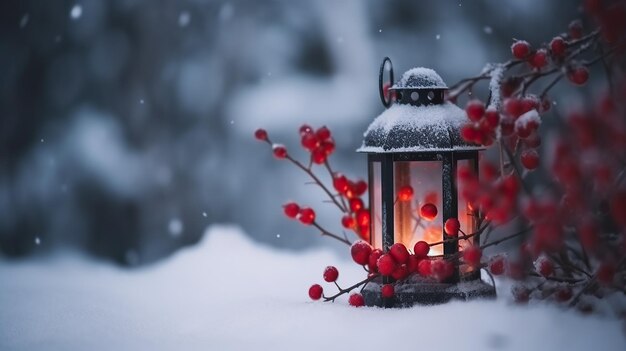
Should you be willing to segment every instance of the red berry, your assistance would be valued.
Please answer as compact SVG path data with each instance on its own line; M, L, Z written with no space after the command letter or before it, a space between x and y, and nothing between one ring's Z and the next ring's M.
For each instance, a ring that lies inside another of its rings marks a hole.
M334 141L330 140L326 140L322 142L320 148L324 151L327 156L331 155L334 151L335 149L335 145Z
M399 189L398 194L398 200L402 202L406 202L411 200L413 196L414 192L412 187L408 185L407 186L403 186Z
M523 109L522 105L521 100L520 100L516 98L508 98L504 100L504 109L507 114L512 117L515 118L519 117L523 112L522 109Z
M356 241L351 247L351 254L352 258L356 263L360 265L364 265L368 264L370 256L372 252L372 248L367 242L363 241Z
M335 173L333 177L333 186L340 194L344 194L348 191L349 187L349 182L348 180L343 174L339 173Z
M296 218L300 210L300 207L295 203L291 202L284 205L283 206L284 212L287 217L292 218Z
M309 297L313 300L319 300L322 296L323 292L323 288L318 284L313 284L309 289Z
M552 262L548 259L544 257L540 257L535 263L535 268L537 272L541 275L545 277L547 277L551 276L554 272L554 266Z
M377 264L378 270L381 275L388 276L392 274L395 270L397 268L397 264L391 255L388 254L384 254L378 259Z
M322 148L317 148L312 152L311 157L311 161L316 164L323 164L326 162L327 156L326 151Z
M393 272L391 276L396 280L403 280L408 277L409 273L410 273L406 264L402 264L397 266L397 267Z
M564 286L562 287L561 287L555 292L555 296L556 300L560 302L564 302L569 301L572 297L573 296L572 291L569 287L565 286Z
M359 198L353 198L349 200L349 205L352 212L355 212L360 210L364 208L364 206L363 201Z
M345 215L344 217L343 215L341 222L343 227L347 229L351 229L355 227L356 221L353 217L349 215Z
M325 125L317 130L315 134L319 140L323 141L329 139L331 135L331 132Z
M498 125L500 120L500 116L497 110L493 108L488 108L485 113L485 118L486 124L491 130L495 129Z
M460 223L457 218L448 218L444 224L444 229L445 233L449 236L457 237L460 229Z
M313 131L312 129L309 125L305 124L304 124L299 128L299 132L301 136L305 134L313 133L311 132Z
M537 168L539 165L539 156L535 149L527 149L522 152L521 157L521 162L524 167L525 168L529 170L533 170Z
M426 220L431 221L435 219L438 213L437 208L434 204L430 203L427 203L420 208L420 216Z
M339 273L336 267L332 266L327 266L324 271L323 273L323 277L326 282L334 282L337 280Z
M471 266L476 267L480 265L480 261L482 256L482 252L480 248L476 246L469 246L463 250L463 258L466 264L470 265Z
M367 186L368 187L366 182L362 180L360 180L355 183L354 190L356 196L360 196L364 194L367 190Z
M557 36L552 39L550 43L550 49L553 55L557 57L563 57L565 54L567 47L567 45L565 41L562 37Z
M472 143L480 137L480 135L479 131L475 128L473 124L467 124L463 125L460 132L461 136L465 141L472 142Z
M538 69L542 68L548 64L547 51L544 49L538 49L529 59L529 64L533 67Z
M419 262L418 267L418 272L421 276L425 277L429 277L432 273L431 265L431 261L427 259L424 259Z
M528 302L530 295L530 291L525 287L519 285L515 285L512 289L512 294L514 298L517 303L524 303Z
M274 144L272 147L274 156L278 159L283 159L287 157L287 150L284 145L278 144Z
M582 38L583 34L583 30L582 23L580 20L575 20L570 23L568 28L569 30L569 34L572 39L578 39Z
M261 141L266 141L268 137L267 131L264 129L260 129L257 129L254 134L255 138Z
M467 115L470 120L476 122L480 120L483 116L485 112L485 106L483 102L479 100L475 99L474 100L470 100L466 105L465 110Z
M587 81L589 77L589 72L586 66L577 66L569 71L567 75L568 78L573 84L578 85L584 85Z
M361 227L365 227L369 226L370 222L370 214L368 210L366 209L361 209L357 211L356 216L357 225Z
M451 262L441 259L439 259L432 262L431 267L431 275L437 280L441 282L445 281L448 278L454 273L454 266Z
M378 272L378 268L377 264L378 260L383 254L382 250L378 249L375 249L370 253L368 263L368 268L370 272Z
M364 299L362 295L358 293L354 293L349 296L349 300L348 301L350 305L356 307L360 307L364 306Z
M310 133L306 133L302 135L301 139L301 143L304 148L310 151L317 149L320 144L318 139L314 134Z
M428 243L424 241L418 241L414 246L414 253L416 257L421 258L426 258L430 250L430 247Z
M502 275L505 271L505 258L501 256L497 256L492 258L489 262L488 267L490 272L494 275Z
M299 219L303 224L310 225L314 223L316 215L314 210L310 208L302 208L300 211L299 215Z
M626 215L624 215L626 212L626 190L619 190L614 193L611 197L609 205L611 215L614 221L620 225L626 228Z
M409 258L409 253L407 249L404 244L400 243L395 243L390 247L389 254L393 257L394 261L400 264L402 264L406 263Z
M517 40L519 41L516 41L512 44L511 49L513 56L518 59L524 59L530 52L530 45L528 42L521 40Z
M407 264L407 266L409 273L413 273L417 272L418 267L419 263L422 259L421 259L414 255L410 255Z
M394 295L395 294L394 287L392 284L386 284L382 286L381 290L381 294L383 298L392 298Z

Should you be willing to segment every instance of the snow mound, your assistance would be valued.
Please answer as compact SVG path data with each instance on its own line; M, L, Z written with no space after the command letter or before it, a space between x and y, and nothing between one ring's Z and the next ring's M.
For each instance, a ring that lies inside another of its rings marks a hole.
M355 349L364 350L402 349L419 339L420 349L447 350L595 350L609 351L626 349L626 341L622 334L620 322L614 319L586 316L545 305L513 306L504 298L494 301L453 302L444 305L403 309L355 308L348 306L345 298L333 303L308 301L307 288L314 283L323 283L322 272L327 265L334 265L340 270L338 284L347 286L364 278L365 272L349 260L349 250L341 259L325 249L301 253L280 251L252 242L235 226L216 226L208 229L201 243L178 253L161 264L130 271L79 257L65 255L36 262L0 263L0 310L0 350L317 350ZM324 284L327 294L336 291L331 284Z
M448 89L442 78L432 69L423 67L415 67L405 72L402 77L397 83L393 85L391 89L414 88Z

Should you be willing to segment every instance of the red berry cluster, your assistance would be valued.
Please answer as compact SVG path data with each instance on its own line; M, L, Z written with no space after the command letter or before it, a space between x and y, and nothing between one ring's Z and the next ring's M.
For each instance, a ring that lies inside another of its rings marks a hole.
M301 144L305 149L311 153L311 162L318 164L324 164L329 156L335 151L335 144L330 131L325 125L316 130L306 124L301 126L299 130L301 138Z
M458 176L461 190L460 195L469 205L474 211L478 210L485 215L486 219L492 221L497 224L505 223L514 216L517 208L517 199L520 188L519 179L513 174L501 176L495 166L488 161L482 160L480 166L480 171L481 175L480 180L477 176L470 168L463 166L458 168Z
M338 172L333 174L333 187L338 193L345 204L346 202L346 210L344 215L341 220L342 226L347 229L354 231L361 239L369 241L370 221L370 213L369 209L365 207L362 197L366 195L367 189L367 183L362 180L354 181L349 179L344 175Z

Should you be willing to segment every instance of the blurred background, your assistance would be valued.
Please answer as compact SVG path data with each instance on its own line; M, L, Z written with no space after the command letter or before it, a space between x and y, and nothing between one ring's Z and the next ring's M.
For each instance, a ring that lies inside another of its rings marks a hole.
M335 244L282 215L281 205L290 199L314 207L329 229L340 231L339 213L323 201L323 192L308 184L306 176L287 163L274 160L268 148L253 139L253 130L264 126L274 141L284 142L294 155L304 157L296 130L305 121L315 127L326 125L333 131L338 149L330 163L352 178L366 177L366 157L355 153L367 126L383 109L378 97L378 66L386 55L392 59L397 76L413 66L433 67L449 85L462 78L478 74L486 63L508 60L513 37L538 44L565 30L569 22L579 16L578 2L531 0L438 1L384 0L351 1L93 0L69 1L9 0L0 2L0 255L6 259L22 259L69 249L128 266L152 263L180 248L198 242L205 228L214 223L236 223L255 241L297 251L320 243Z

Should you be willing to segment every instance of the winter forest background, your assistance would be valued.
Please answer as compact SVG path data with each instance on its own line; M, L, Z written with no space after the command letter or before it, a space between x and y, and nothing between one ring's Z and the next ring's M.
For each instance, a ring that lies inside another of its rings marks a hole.
M181 247L196 244L206 227L213 223L237 223L255 240L285 249L300 250L323 241L280 215L280 204L293 198L312 204L322 201L322 193L301 185L307 180L296 170L274 161L251 137L256 127L265 126L276 138L295 142L293 133L303 121L318 126L326 124L333 130L338 148L334 161L351 177L366 177L365 157L354 153L368 124L382 109L378 96L377 71L384 55L392 58L397 75L414 66L433 67L448 84L478 73L486 62L506 61L513 37L539 42L564 29L580 12L570 1L517 0L455 1L208 1L204 0L162 1L125 0L37 1L3 1L0 5L0 103L1 107L0 148L0 254L7 259L24 259L67 247L123 265L140 265L161 259ZM558 112L594 88L593 82L582 89L562 84ZM332 209L318 206L318 216L335 218Z

